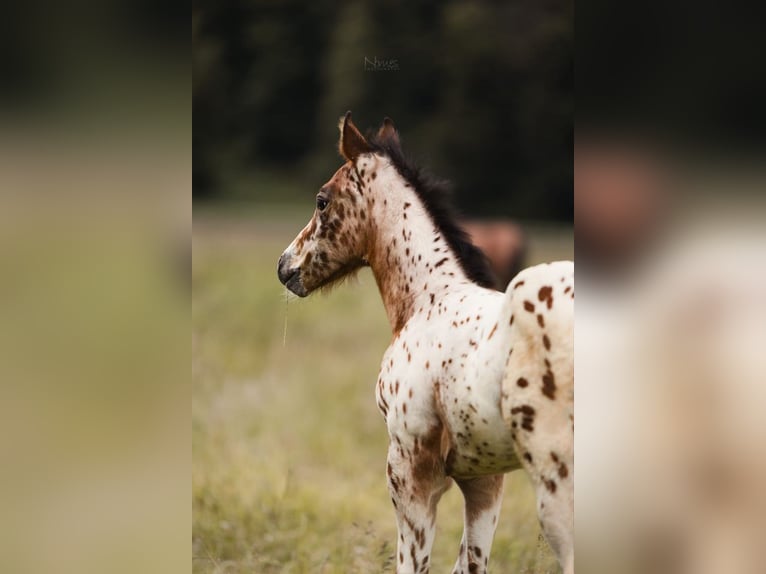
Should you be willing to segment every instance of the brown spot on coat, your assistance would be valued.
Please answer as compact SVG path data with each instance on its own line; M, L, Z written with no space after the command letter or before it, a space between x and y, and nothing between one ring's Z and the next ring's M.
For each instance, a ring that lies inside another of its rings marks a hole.
M535 416L535 409L529 405L521 405L511 409L511 414L515 414L520 413L527 416Z
M551 480L544 480L544 484L551 494L553 494L556 492L557 486L556 482L554 480L550 479Z
M557 388L555 383L555 379L552 371L548 370L542 377L543 386L542 387L542 393L551 400L555 400L555 393Z
M445 461L450 448L450 437L441 423L436 423L426 434L421 436L419 441L420 449L419 455L413 459L411 476L413 484L413 497L429 505L429 513L433 516L435 512L436 499L432 497L434 485L444 478L445 472Z
M533 427L534 420L533 418L527 417L523 417L521 427L525 430L529 431L530 432L534 431L534 425Z
M419 528L421 529L416 529L415 534L416 541L421 549L424 547L425 543L425 529L423 528Z
M546 302L547 308L550 310L552 307L553 302L553 298L552 294L553 290L551 286L545 286L541 287L538 293L538 299L542 302Z
M534 430L534 426L535 409L528 405L520 405L522 406L515 407L511 409L511 414L522 414L521 428L530 432Z
M524 305L524 309L529 312L533 312L535 311L535 307L533 303L527 300L525 300L523 304Z

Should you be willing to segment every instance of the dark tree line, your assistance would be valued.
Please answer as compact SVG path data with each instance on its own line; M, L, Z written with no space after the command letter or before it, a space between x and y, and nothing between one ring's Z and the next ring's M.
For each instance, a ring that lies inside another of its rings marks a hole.
M359 127L376 127L386 114L395 120L407 152L455 184L460 205L467 212L571 221L573 216L572 188L573 104L573 7L571 0L455 1L392 0L388 2L352 1L200 0L193 3L194 199L243 196L254 199L267 198L283 186L310 192L340 164L335 149L338 117L350 108ZM238 180L249 182L241 191Z

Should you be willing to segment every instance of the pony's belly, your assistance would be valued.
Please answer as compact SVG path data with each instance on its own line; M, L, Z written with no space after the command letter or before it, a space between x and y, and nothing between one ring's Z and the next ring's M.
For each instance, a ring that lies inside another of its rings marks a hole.
M447 463L447 475L457 479L471 478L506 473L522 467L513 449L498 456L490 459L483 455L477 450L467 449L469 450L453 450L448 454Z
M511 436L511 432L502 417L499 405L468 403L462 405L453 402L453 408L447 418L448 428L451 439L451 447L447 457L447 473L454 478L467 478L508 472L521 467Z

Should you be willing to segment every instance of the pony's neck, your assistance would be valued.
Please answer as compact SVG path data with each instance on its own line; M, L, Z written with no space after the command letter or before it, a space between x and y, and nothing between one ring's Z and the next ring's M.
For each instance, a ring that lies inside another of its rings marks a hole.
M398 333L413 314L434 305L447 291L471 283L441 231L432 220L423 202L414 190L397 176L391 176L391 182L379 181L382 189L372 206L373 217L372 221L373 229L368 256L368 261L377 282L393 332Z

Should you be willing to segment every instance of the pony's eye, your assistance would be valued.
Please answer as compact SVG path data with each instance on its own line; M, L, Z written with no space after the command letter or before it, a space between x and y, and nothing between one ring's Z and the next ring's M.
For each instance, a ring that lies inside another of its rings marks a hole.
M316 202L317 210L322 211L326 208L328 204L328 200L322 197L317 197Z

